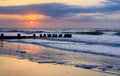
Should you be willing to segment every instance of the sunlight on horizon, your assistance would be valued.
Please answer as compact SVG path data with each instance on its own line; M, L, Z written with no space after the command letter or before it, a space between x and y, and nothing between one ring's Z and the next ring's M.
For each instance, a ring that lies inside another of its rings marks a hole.
M36 20L45 18L45 16L44 15L36 14L28 14L24 16L24 19L27 20Z
M31 24L35 23L33 22L35 21L30 21Z

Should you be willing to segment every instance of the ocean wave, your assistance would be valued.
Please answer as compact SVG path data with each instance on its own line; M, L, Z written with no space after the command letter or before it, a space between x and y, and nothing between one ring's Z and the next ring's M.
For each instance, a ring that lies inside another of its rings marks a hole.
M120 57L120 50L119 52L120 48L118 47L114 47L102 45L93 44L91 45L84 43L69 42L63 41L53 41L47 40L33 39L35 40L31 39L25 39L21 40L10 40L8 41L16 42L20 42L25 43L38 45L51 48L63 50L74 52L83 53L93 54L100 55L108 56L115 57Z

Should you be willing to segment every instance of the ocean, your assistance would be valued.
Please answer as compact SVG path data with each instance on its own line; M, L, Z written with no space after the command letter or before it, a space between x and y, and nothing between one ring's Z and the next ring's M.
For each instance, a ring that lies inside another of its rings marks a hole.
M66 34L64 33L72 34L72 38L46 38L30 39L21 39L5 40L7 41L16 42L20 42L25 43L34 44L47 47L69 51L81 53L85 53L96 54L108 56L120 57L120 31L115 29L2 29L1 28L0 33L4 33L4 35L9 36L14 36L18 34L19 33L24 36L25 35L29 35L27 36L34 34L38 35L38 37L40 33L43 34L53 33L58 34ZM83 32L92 32L94 31L99 31L103 33L104 34L98 35L89 34L85 33L80 33Z
M120 53L120 30L118 29L95 29L97 28L91 29L81 29L75 28L77 29L69 28L63 29L59 28L55 29L55 28L50 29L46 28L48 29L2 29L1 28L0 33L4 33L5 36L16 36L19 32L22 36L26 35L31 36L35 33L38 37L40 33L41 34L72 34L72 38L44 38L26 39L11 39L1 40L1 44L3 41L6 44L4 48L13 49L13 48L17 47L16 52L20 52L23 51L23 54L26 49L25 48L31 52L30 50L34 51L35 52L45 52L43 53L33 54L33 57L30 53L30 55L26 57L26 55L19 55L21 56L29 59L29 60L41 63L49 63L49 60L52 60L53 63L68 65L73 65L76 67L84 68L87 69L96 68L102 71L108 70L107 71L107 73L118 75L120 75ZM80 61L85 61L91 62L86 64ZM92 62L95 63L97 63L97 66L96 64L92 65L90 63ZM43 48L48 48L51 50L44 51L47 50ZM38 49L42 47L42 51ZM18 49L19 46L19 48L21 47L23 49ZM8 45L8 43L10 48L6 45ZM11 54L9 51L8 53L11 55ZM12 47L13 46L15 47ZM28 47L30 48L27 48ZM59 51L56 51L57 50Z

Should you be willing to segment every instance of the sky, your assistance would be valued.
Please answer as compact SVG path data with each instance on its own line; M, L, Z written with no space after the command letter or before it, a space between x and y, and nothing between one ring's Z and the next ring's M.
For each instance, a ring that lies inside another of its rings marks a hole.
M120 28L120 0L16 0L0 0L0 28Z

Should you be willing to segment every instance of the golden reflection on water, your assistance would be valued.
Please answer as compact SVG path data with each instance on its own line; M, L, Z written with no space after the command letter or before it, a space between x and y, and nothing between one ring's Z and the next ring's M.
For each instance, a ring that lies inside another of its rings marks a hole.
M32 54L36 54L42 52L42 50L40 50L44 48L40 47L36 47L36 45L34 45L28 44L24 46L20 44L18 44L18 48L17 49L23 50L27 52L28 53Z
M38 47L37 45L27 44L14 43L10 43L6 42L8 43L1 41L0 43L0 47L4 49L9 49L7 50L11 49L17 51L17 50L21 51L25 51L30 54L38 54L39 53L40 54L44 49L44 47Z
M33 62L31 62L27 60L19 60L15 58L10 57L6 57L0 56L0 76L110 76L112 75L102 73L89 70L78 68L77 68L70 66L59 65L49 64L40 64Z

